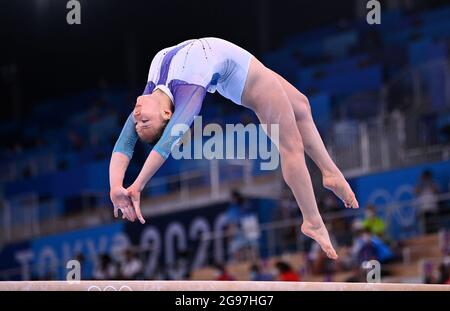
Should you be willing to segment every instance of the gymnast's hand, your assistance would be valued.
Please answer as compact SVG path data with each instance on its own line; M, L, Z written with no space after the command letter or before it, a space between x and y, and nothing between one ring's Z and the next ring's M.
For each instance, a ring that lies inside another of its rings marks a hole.
M132 204L134 208L134 211L137 217L142 224L145 224L145 221L142 215L140 208L140 200L141 192L140 187L138 187L134 184L127 188L128 196L131 200Z
M164 162L165 158L161 156L157 151L152 150L149 154L147 158L141 171L131 186L127 188L128 193L128 197L131 199L135 214L141 223L145 225L145 221L142 215L140 207L140 201L141 193L147 183L154 174L161 166Z
M119 215L118 210L121 210L123 219L127 218L130 221L134 222L136 218L136 214L133 207L133 204L130 197L128 196L128 192L125 188L121 187L116 187L111 189L110 194L110 198L113 204L114 208L114 216L117 218Z

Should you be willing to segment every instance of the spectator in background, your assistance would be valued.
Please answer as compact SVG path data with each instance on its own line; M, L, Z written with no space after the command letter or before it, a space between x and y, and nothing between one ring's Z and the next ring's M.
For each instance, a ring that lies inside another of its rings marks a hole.
M333 274L336 269L335 262L329 259L326 255L321 249L319 244L315 242L312 243L310 251L307 254L307 261L309 268L314 275L324 274L329 275ZM336 246L337 244L331 235L331 239Z
M137 256L133 250L129 249L128 248L125 252L125 256L124 260L121 264L120 269L121 277L126 280L134 280L140 278L142 274L142 270L143 266L142 262L138 256Z
M350 245L352 241L352 237L350 233L351 229L351 224L346 217L334 217L330 214L334 213L338 213L342 212L343 207L341 202L338 201L336 196L329 192L328 192L323 196L322 196L319 202L319 209L325 214L331 216L328 221L330 226L332 226L333 230L333 234L335 238L337 244L342 245Z
M276 268L278 272L278 280L281 281L300 281L300 277L292 268L287 262L282 261L278 261L275 265Z
M380 217L376 215L376 207L371 204L366 207L365 212L365 217L362 222L362 225L364 229L369 231L374 235L375 235L380 238L384 238L385 230L386 225L385 224L384 220Z
M93 278L96 280L106 280L117 279L118 273L116 265L113 262L111 258L108 254L101 254L98 259L96 265L95 269L94 267Z
M257 263L254 264L250 266L250 280L253 281L273 281L274 278L272 274L265 272L261 264Z
M352 257L352 247L350 246L344 246L340 248L340 256L339 254L340 259L338 265L338 270L341 271L351 271L353 270L355 266L354 261Z
M441 229L439 233L439 245L441 245L441 251L444 256L446 256L450 255L450 230L445 229Z
M361 265L354 265L354 267L350 276L346 279L345 278L345 282L349 282L354 283L363 282L361 283L367 282L367 271L364 269L363 269Z
M425 225L425 232L432 232L430 217L431 219L438 211L438 200L439 188L437 184L433 179L432 171L425 170L422 174L418 183L415 189L415 193L418 198L419 202L420 213Z
M366 261L374 259L380 262L380 263L384 263L394 259L394 255L388 245L383 242L380 238L375 235L369 230L362 228L356 231L356 237L353 244L352 248L352 253L355 264L359 265Z
M226 244L229 245L229 255L231 261L235 261L239 260L239 250L242 245L244 240L242 231L240 225L241 209L241 205L243 201L242 195L238 191L235 190L231 192L231 197L229 206L225 213L226 220L226 224L225 231L227 241Z
M279 202L277 208L273 209L272 221L276 222L291 221L298 218L298 206L291 192L284 192ZM276 241L275 245L280 247L281 254L291 251L295 251L297 242L297 234L298 226L295 224L291 226L284 226L278 229L273 231L275 236Z
M320 208L324 213L337 212L342 211L342 207L335 196L328 192L320 199L319 204Z
M249 203L238 190L233 190L231 194L231 200L230 205L226 212L226 223L227 223L225 231L229 240L227 244L229 245L230 259L235 262L243 260L256 259L258 250L259 226L257 215L251 212Z
M426 284L435 284L436 282L436 280L433 271L433 263L430 261L429 260L425 260L423 263L422 271L423 275L423 283Z
M224 265L219 264L215 266L216 271L216 275L215 280L218 281L234 281L235 279L236 278L227 271L227 267Z
M309 251L306 254L306 256L308 267L312 273L316 275L321 274L331 275L336 269L336 265L335 267L336 262L330 259L326 255L321 249L320 245L316 242L312 241ZM336 240L334 234L330 234L330 239L333 245L339 245ZM332 223L326 223L327 228L329 228L331 233L336 231Z
M444 258L444 259L441 263L438 268L438 274L437 283L440 284L450 284L450 258Z

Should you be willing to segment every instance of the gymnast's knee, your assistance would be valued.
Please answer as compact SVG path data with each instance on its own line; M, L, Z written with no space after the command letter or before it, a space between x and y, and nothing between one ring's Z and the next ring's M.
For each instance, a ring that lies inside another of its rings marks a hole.
M300 116L300 118L308 116L308 117L312 115L311 108L308 98L303 94L301 92L297 92L294 99L295 103L295 113L298 119Z
M304 146L302 142L301 141L298 143L293 143L292 145L286 146L282 144L280 144L280 148L279 149L281 158L288 164L295 163L301 159L304 155Z
M283 176L287 185L290 186L296 183L299 177L298 173L298 169L300 166L302 161L304 161L304 156L300 150L296 151L292 151L286 152L281 151L281 159Z

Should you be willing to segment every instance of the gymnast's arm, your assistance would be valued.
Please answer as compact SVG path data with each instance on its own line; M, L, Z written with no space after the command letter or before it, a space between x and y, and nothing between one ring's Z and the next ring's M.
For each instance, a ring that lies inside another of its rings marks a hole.
M123 180L130 161L133 155L134 148L138 138L138 136L135 130L135 121L132 112L127 119L112 152L109 169L110 193L110 197L114 207L114 216L118 218L118 209L121 209L124 217L126 217L133 222L136 216L132 207L131 201L128 197L127 191L123 187ZM144 95L149 94L154 90L154 83L149 80L143 93Z
M118 139L115 144L111 158L109 171L110 175L110 185L111 189L118 187L122 187L125 173L131 159L134 151L135 145L138 139L138 136L135 129L135 122L134 117L132 112L128 117L126 121ZM155 85L152 81L148 81L143 93L143 95L147 95L152 93L154 89Z
M174 92L175 111L172 117L158 142L150 153L141 171L133 184L128 189L138 218L144 223L140 210L140 193L148 182L169 156L172 150L181 139L200 111L206 91L204 87L191 84L183 84L176 87ZM185 124L182 130L173 131L175 125L180 125Z
M110 188L113 189L118 187L122 187L123 183L124 176L127 168L132 157L135 145L138 139L138 136L135 130L133 112L128 117L116 143L114 147L113 152L111 158L109 171L110 175Z
M123 179L133 153L134 146L137 140L137 135L134 129L134 120L132 112L127 119L120 135L114 147L111 158L109 170L110 192L110 198L114 207L114 216L118 218L118 210L121 210L122 214L122 218L126 218L131 221L136 220L136 215L127 191L123 186Z

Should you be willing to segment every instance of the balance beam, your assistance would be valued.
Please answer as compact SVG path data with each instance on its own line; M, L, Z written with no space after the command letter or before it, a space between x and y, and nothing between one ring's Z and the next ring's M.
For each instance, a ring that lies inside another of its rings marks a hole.
M238 281L80 281L77 283L71 283L67 281L5 281L0 283L0 291L450 291L450 285L444 285L409 284L391 283L354 283L332 282L274 282Z

